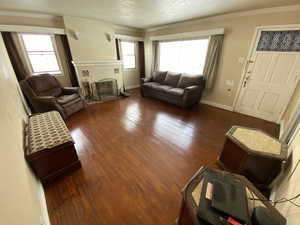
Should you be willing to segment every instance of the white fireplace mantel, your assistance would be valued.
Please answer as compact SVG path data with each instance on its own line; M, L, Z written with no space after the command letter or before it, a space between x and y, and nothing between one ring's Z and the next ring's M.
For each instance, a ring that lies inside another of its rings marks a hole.
M111 60L109 61L72 61L72 63L75 67L86 66L96 66L113 65L122 65L123 63L123 61L121 60Z
M88 82L89 86L92 88L93 84L103 79L108 79L108 78L117 80L118 89L121 90L123 87L123 61L121 60L112 60L110 61L72 61L73 66L74 66L79 83L79 85L84 93L83 93L86 97L87 92L83 90L85 90L84 83Z

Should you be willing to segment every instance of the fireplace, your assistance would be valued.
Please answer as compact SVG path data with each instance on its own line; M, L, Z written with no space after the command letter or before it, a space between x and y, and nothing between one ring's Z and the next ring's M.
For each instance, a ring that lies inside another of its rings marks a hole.
M112 78L105 78L107 79L102 79L98 81L92 83L92 92L93 100L99 101L103 101L113 99L119 96L118 89L117 80Z
M105 61L83 62L72 62L74 66L79 83L81 90L82 94L88 102L96 102L109 100L118 98L120 91L123 87L123 62L120 60L116 60L112 61Z

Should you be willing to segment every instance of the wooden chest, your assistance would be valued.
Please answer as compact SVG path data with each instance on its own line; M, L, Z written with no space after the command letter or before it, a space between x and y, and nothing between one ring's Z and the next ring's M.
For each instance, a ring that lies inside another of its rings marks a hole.
M246 177L258 187L263 189L268 187L280 172L282 168L282 163L286 160L287 154L287 146L278 140L259 130L245 127L234 126L226 133L226 140L218 160L218 164L225 169L231 172L243 175Z
M25 155L26 159L36 175L41 181L43 184L47 184L64 174L68 172L81 167L81 164L78 158L72 137L71 137L65 124L59 113L55 111L45 113L37 114L30 117L27 128L27 145Z

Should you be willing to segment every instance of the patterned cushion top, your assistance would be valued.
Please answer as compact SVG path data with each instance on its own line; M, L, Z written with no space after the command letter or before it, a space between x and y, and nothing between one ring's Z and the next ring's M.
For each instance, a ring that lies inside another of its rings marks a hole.
M256 130L245 128L238 128L233 132L233 137L237 139L237 140L245 145L250 149L253 151L257 151L259 152L273 154L280 155L281 153L281 144L277 139L273 138L258 130Z
M49 112L35 115L29 118L29 150L28 154L31 154L40 151L44 149L49 149L60 145L69 142L74 142L60 114L56 111L51 111Z

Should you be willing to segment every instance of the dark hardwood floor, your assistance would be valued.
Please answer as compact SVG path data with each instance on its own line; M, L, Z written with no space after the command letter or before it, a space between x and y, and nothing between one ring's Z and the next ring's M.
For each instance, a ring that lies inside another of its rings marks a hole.
M181 200L181 190L189 179L202 165L207 164L215 160L222 148L227 130L233 125L239 125L260 128L274 136L278 136L279 127L275 124L250 117L204 105L187 110L182 109L150 99L142 98L136 89L131 97L105 103L90 105L87 109L76 114L68 120L67 124L76 143L76 148L83 168L65 177L45 189L48 208L52 225L164 225L173 224L178 214Z

